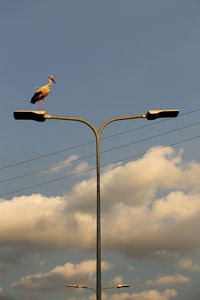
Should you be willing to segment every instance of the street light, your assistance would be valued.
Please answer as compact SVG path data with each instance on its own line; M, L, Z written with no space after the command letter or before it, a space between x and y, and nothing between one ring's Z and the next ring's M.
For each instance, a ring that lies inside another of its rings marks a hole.
M17 120L33 120L41 122L45 121L47 119L56 119L72 121L77 121L85 124L90 127L95 135L96 139L96 161L97 183L97 221L96 256L96 290L97 300L101 300L101 290L102 292L101 283L101 235L100 202L100 136L103 129L109 124L116 121L134 119L141 118L145 118L148 120L153 120L159 118L173 118L178 116L179 112L178 110L150 110L145 114L138 115L132 116L122 117L111 119L105 122L97 131L94 126L88 122L80 118L64 117L47 115L45 111L29 111L19 110L14 112L14 118Z
M176 116L180 113L179 112L178 110L149 110L146 115L146 118L149 120L153 120L159 118L169 118L178 117Z
M111 286L102 288L102 290L116 288L120 289L121 288L126 288L131 286L123 284L119 284L115 286Z
M40 122L44 122L46 120L44 116L45 116L46 111L33 111L17 110L19 111L14 111L14 118L17 120L34 120Z
M95 289L91 287L78 285L72 284L67 284L66 287L81 288L89 289L96 293L97 293L96 289ZM119 284L115 286L110 286L102 288L102 291L107 289L118 288L118 289L121 288L131 287L128 285L123 284Z

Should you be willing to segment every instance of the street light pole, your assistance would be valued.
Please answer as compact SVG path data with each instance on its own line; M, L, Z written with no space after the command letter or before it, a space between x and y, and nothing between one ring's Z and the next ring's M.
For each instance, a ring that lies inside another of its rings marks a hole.
M100 196L100 133L98 132L96 136L96 157L97 177L97 223L96 248L96 290L97 300L101 300L101 289L102 291L101 282L102 282L101 277L101 215Z
M96 130L94 126L87 121L80 118L64 117L47 115L45 111L14 111L14 118L20 120L33 120L41 122L45 121L47 119L57 119L62 120L75 121L83 123L90 127L95 135L96 139L96 160L97 182L97 225L96 248L96 290L97 300L101 300L101 293L102 289L101 284L101 229L101 218L100 195L100 136L104 128L109 124L116 121L143 118L145 118L149 120L153 120L159 118L169 118L176 117L180 111L177 110L151 110L144 114L132 116L122 117L111 119L106 122L100 127L98 131Z
M101 300L101 294L102 290L101 281L102 283L101 276L101 219L100 186L100 136L103 130L106 126L112 122L123 120L126 120L140 118L146 118L145 114L140 115L123 117L117 118L112 119L106 122L100 127L98 131L95 128L95 127L88 122L82 119L78 118L63 117L47 115L45 113L44 118L47 119L55 119L66 120L82 122L90 127L94 133L96 138L96 158L97 190L97 222L96 243L96 290L97 300Z

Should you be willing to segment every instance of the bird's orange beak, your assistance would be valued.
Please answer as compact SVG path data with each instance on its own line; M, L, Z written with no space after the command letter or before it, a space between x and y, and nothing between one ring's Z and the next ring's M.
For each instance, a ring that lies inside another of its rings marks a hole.
M54 83L55 84L57 83L55 81L52 77L51 79Z

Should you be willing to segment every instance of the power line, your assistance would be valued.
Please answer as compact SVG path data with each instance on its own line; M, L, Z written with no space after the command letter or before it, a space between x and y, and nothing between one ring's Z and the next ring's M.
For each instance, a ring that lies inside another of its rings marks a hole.
M186 129L200 124L200 120L199 122L192 123L188 125L174 129L155 135L145 138L141 139L122 145L107 149L108 150L101 151L101 154L106 153L119 149L130 146L131 145L146 141L157 137L164 136L164 135L179 131L180 130ZM0 180L0 184L3 183L8 182L13 180L18 179L32 175L47 171L52 169L56 167L61 167L65 165L66 164L62 162L54 165L50 167L44 168L27 173L20 175L14 176L6 179ZM73 160L71 163L86 159L93 157L95 157L95 154L91 154L91 155L84 156Z
M31 172L16 176L12 177L2 180L0 180L0 183L4 183L9 181L21 178L32 175L39 173L41 173L57 167L61 166L61 167L65 165L64 163L60 163L56 164L50 167L44 168L37 170ZM92 154L90 155L84 156L80 158L74 159L71 163L75 162L89 158L96 156L94 155L96 154Z
M0 167L0 170L3 170L9 168L14 167L27 163L37 160L55 155L61 153L66 152L71 150L80 148L86 146L90 144L94 144L94 141L89 141L84 143L72 146L73 147L65 148L54 152L46 153L48 154L41 155L28 159L7 165ZM141 129L151 126L154 126L160 123L165 122L171 120L170 118L166 118L168 119L163 119L156 122L150 123L149 123L146 125L141 126L124 131L105 137L102 138L102 140L110 139L111 138L125 134ZM183 116L194 113L200 110L200 108L199 108L183 113L182 113L178 116Z
M82 175L90 172L96 170L96 167L95 167L87 170L76 172L54 179L46 181L26 187L12 191L5 193L0 194L0 197L2 197L17 193L33 188L47 184L55 182L71 177L79 175ZM148 151L148 152L149 153L160 150L161 149L167 147L175 146L176 145L194 140L200 138L200 134L199 136L196 136L182 140L181 140L165 146L161 146L154 149ZM143 152L143 153L136 154L113 162L108 164L102 165L101 168L106 167L110 165L125 161L138 157L142 156L147 153L147 152Z
M126 147L131 145L136 144L158 137L175 132L181 130L195 126L200 124L200 121L185 126L170 130L162 133L145 138L131 142L127 144L122 145L107 149L108 150L101 151L102 155L104 153L112 152L111 151ZM65 165L66 164L62 162L54 165L50 167L44 168L27 173L20 175L14 176L6 179L0 180L0 183L4 183L9 181L21 178L32 175L50 170L56 167L61 167ZM95 154L91 154L91 155L84 156L73 160L72 163L82 160L90 158L95 156Z
M163 148L170 147L183 143L187 142L200 138L200 134L199 136L195 136L190 138L175 142L168 145L157 147L153 149L148 151L149 154L150 153L156 151L157 151ZM142 152L144 153L141 153L134 155L128 157L121 160L118 160L111 163L111 164L115 164L121 162L121 161L125 161L138 157L145 155L147 152Z
M64 152L69 151L74 149L83 147L90 144L95 143L92 141L87 142L82 144L77 145L67 148L59 150L55 152L48 153L43 155L37 156L36 157L21 161L11 164L1 167L0 166L0 170L1 170L13 167L27 163L35 160L39 160L39 159L48 157L54 155Z

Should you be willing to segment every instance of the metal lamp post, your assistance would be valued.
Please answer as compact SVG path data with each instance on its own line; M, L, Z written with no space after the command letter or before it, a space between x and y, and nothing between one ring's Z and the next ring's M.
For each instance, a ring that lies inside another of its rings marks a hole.
M153 120L159 118L171 118L175 117L179 114L179 110L150 110L145 114L130 116L111 119L106 122L96 131L95 127L88 122L82 119L78 118L66 117L46 115L46 111L19 111L14 111L14 118L17 120L33 120L41 122L45 121L47 119L55 119L73 121L77 121L85 124L90 127L95 135L96 139L96 161L97 183L97 225L96 248L96 290L97 300L101 300L101 293L102 289L101 282L101 222L100 215L101 217L100 202L100 136L104 128L109 124L116 121L143 118L145 118L149 120Z

